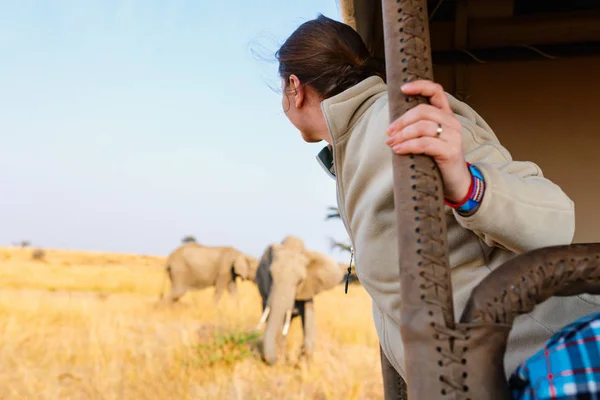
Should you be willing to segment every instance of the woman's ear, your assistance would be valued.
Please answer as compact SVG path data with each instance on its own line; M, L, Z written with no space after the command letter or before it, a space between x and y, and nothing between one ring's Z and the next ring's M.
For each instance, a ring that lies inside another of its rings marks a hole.
M289 79L288 87L290 91L293 96L295 107L299 109L304 105L305 95L305 89L296 75L292 74Z

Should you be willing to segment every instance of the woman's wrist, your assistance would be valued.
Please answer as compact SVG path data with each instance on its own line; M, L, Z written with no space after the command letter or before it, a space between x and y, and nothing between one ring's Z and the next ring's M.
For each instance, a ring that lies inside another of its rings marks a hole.
M485 191L485 181L482 174L477 167L467 162L467 166L471 175L471 181L469 189L466 196L460 202L452 202L445 198L444 200L445 204L456 210L459 214L466 215L473 214L478 208L483 198Z
M445 166L442 176L444 183L444 197L447 202L453 204L462 204L470 194L472 182L472 175L469 169L468 164L463 161L456 166L454 166L451 170Z

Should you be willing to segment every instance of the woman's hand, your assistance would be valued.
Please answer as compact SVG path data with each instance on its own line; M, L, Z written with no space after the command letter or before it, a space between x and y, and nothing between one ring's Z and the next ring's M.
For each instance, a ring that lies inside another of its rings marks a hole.
M387 133L390 138L385 142L392 148L395 153L403 155L414 154L423 154L431 156L437 164L440 170L444 184L444 195L447 200L454 203L460 202L467 196L471 183L471 175L465 160L462 141L462 127L460 122L455 116L449 105L448 99L441 85L427 80L421 80L404 84L401 89L405 94L411 96L419 95L430 98L430 104L422 104L413 108L390 124ZM438 136L438 129L441 124L441 132Z

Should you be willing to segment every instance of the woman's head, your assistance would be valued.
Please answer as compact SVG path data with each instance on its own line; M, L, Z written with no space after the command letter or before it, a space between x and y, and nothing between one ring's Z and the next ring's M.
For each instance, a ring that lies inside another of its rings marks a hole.
M347 25L321 15L317 18L306 22L297 28L276 53L279 64L279 73L282 80L283 95L282 104L289 119L302 133L305 140L311 142L319 141L328 137L326 125L320 107L321 101L340 93L369 77L375 75L385 78L385 68L382 63L373 58L358 33Z

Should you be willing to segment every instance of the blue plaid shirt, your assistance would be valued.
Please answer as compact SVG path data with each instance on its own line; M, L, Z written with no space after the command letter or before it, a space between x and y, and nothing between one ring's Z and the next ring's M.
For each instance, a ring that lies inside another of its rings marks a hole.
M522 363L510 377L509 384L512 393L513 399L517 400L600 400L600 313L595 313L579 319L555 333L547 343L545 347Z

